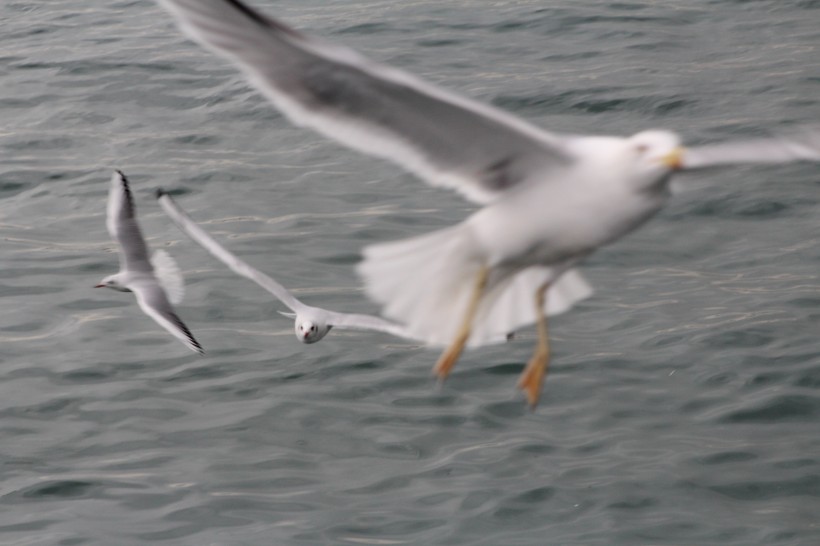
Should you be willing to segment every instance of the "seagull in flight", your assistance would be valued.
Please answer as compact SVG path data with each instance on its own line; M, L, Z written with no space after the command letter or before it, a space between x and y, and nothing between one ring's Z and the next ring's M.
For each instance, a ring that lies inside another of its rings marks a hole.
M122 172L118 170L112 175L107 208L107 228L112 238L120 247L120 272L104 277L95 288L108 288L123 292L133 292L142 311L181 341L191 350L200 354L204 354L202 347L176 313L172 305L180 302L184 293L183 283L181 274L173 259L163 250L157 250L149 260L147 247L136 219L134 203L128 180Z
M333 327L342 330L362 330L384 332L401 338L412 338L401 325L370 315L341 313L307 305L299 300L283 286L272 278L249 265L219 244L181 209L168 193L159 188L156 195L160 206L177 226L182 231L212 255L240 276L250 279L269 292L292 311L279 313L294 320L294 331L297 339L306 344L312 344L324 338Z
M820 130L810 128L792 135L686 147L677 134L666 130L643 130L629 137L564 135L543 130L500 109L448 92L400 70L374 62L349 49L307 35L236 0L158 0L187 35L237 65L253 85L294 123L308 127L353 149L394 162L432 185L453 189L482 208L457 225L415 238L368 246L358 269L369 297L382 305L382 314L405 325L409 333L431 346L446 347L433 370L442 379L446 377L466 346L482 346L495 337L535 322L539 339L518 383L533 408L539 398L549 359L547 316L564 312L593 292L575 267L592 252L641 226L667 204L671 177L675 172L742 163L762 164L820 160Z

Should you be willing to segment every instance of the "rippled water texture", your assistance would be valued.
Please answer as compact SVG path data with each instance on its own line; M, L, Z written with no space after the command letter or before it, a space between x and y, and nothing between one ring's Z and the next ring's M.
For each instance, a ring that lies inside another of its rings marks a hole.
M312 303L342 310L374 312L352 271L362 246L454 224L473 209L456 195L428 187L391 165L347 150L311 132L293 127L223 61L184 39L154 2L82 0L11 1L0 2L0 298L0 544L203 544L682 545L820 544L820 320L817 165L731 169L680 178L681 194L644 229L593 256L583 268L597 293L570 313L552 320L555 356L541 406L530 414L513 386L535 340L530 329L510 344L470 352L441 389L430 378L435 352L383 335L334 332L318 345L301 346L265 291L227 271L179 233L156 207L151 191L161 184L218 239ZM813 1L433 1L256 1L257 5L299 27L561 132L628 134L653 126L673 128L693 143L820 122L820 3ZM198 358L141 313L129 295L90 288L117 268L117 256L103 224L107 184L113 167L129 173L149 245L169 248L185 271L188 297L178 310L209 352Z

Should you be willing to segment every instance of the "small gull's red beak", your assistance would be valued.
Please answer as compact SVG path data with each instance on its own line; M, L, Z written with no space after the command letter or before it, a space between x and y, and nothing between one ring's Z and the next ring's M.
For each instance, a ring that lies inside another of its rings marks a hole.
M103 284L98 284L93 287L96 288L105 287L105 285Z

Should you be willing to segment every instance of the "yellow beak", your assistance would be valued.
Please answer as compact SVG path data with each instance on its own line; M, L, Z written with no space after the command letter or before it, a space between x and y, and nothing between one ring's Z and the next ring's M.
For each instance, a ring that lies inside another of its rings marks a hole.
M683 168L683 157L685 152L685 148L681 147L676 147L669 153L661 158L661 163L673 170L679 170Z

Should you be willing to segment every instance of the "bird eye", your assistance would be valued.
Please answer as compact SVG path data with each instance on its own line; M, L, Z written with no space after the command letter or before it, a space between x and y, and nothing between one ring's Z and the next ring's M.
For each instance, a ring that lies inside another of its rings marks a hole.
M649 148L649 146L645 144L639 144L636 146L636 150L639 154L643 154L647 152Z

